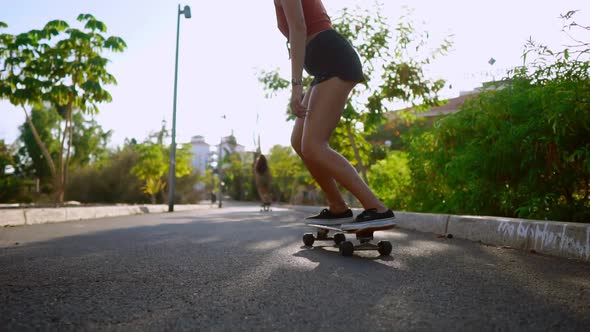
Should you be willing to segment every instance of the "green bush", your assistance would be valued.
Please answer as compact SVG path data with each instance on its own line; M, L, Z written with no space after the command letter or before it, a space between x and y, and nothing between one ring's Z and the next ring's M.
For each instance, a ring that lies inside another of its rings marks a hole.
M130 147L128 147L113 153L109 161L103 165L93 165L73 170L66 193L67 200L72 200L79 201L83 203L103 203L107 204L120 203L149 203L149 197L142 190L142 183L136 176L131 173L131 169L135 165L138 158L138 153Z
M408 155L404 152L396 151L388 154L386 158L379 161L370 168L368 175L368 181L370 186L378 197L390 208L398 210L407 210L409 198L407 194L411 182L410 169L408 163Z
M0 176L0 202L5 203L20 203L21 191L21 185L22 181L16 177Z
M496 215L514 217L571 221L587 221L590 214L590 90L589 63L564 59L551 65L540 68L530 74L524 70L518 71L509 79L491 90L482 93L476 98L467 101L459 113L446 117L437 122L432 130L409 138L410 165L413 180L412 197L409 207L418 211Z

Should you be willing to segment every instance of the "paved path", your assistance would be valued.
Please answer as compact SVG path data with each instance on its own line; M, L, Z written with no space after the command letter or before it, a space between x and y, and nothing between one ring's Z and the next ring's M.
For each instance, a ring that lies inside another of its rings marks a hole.
M433 235L397 230L378 234L393 241L393 257L380 258L373 252L355 253L354 257L341 257L333 246L309 249L302 246L301 235L308 229L299 223L303 214L275 208L271 213L260 213L257 206L229 206L225 208L181 213L135 216L88 221L0 229L0 331L36 330L133 330L148 331L181 330L363 330L408 331L412 330L519 331L563 330L590 331L590 264L480 245L469 241L441 239Z

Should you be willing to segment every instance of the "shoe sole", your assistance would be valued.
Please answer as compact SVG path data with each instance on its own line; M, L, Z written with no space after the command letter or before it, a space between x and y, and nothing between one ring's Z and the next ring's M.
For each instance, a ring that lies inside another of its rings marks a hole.
M342 231L352 232L359 231L374 231L391 229L396 225L394 216L392 218L373 220L375 221L362 222L346 224L341 226Z
M327 219L307 219L305 220L305 224L314 224L327 225L331 226L336 225L349 224L353 222L355 218L351 217L348 217L350 218Z

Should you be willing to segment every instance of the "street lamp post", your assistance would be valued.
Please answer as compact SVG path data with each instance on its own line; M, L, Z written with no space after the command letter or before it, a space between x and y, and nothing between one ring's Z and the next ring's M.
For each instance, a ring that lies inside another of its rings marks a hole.
M218 156L218 177L219 181L218 194L218 208L222 208L222 178L223 180L222 173L222 150L223 138L220 139L220 140Z
M182 11L179 3L178 7L177 22L176 47L175 70L174 86L173 109L172 130L170 158L169 185L169 204L168 209L169 213L174 211L175 176L176 156L176 115L177 93L178 62L179 42L180 16L183 13L186 19L191 19L191 13L190 8L187 4Z
M223 183L222 179L223 179L222 174L223 168L222 170L222 165L223 143L223 135L221 135L218 153L218 178L219 182L218 191L218 208L222 208L223 203L222 202L222 187ZM225 120L226 119L228 118L224 114L221 118Z

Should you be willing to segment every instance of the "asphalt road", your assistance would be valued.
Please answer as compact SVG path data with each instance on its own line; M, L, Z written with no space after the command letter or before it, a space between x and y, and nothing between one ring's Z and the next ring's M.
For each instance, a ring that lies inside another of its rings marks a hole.
M325 247L305 248L300 238L307 228L300 223L303 214L278 208L263 214L254 206L230 206L226 208L181 213L146 215L88 221L0 229L0 331L38 330L115 330L166 331L170 330L257 331L283 330L292 331L362 330L412 331L416 330L509 331L590 331L590 264L482 245L464 240L439 238L434 235L400 230L388 231L375 234L393 241L392 257L378 257L377 252L360 252L351 257L341 257L333 244L325 243Z

